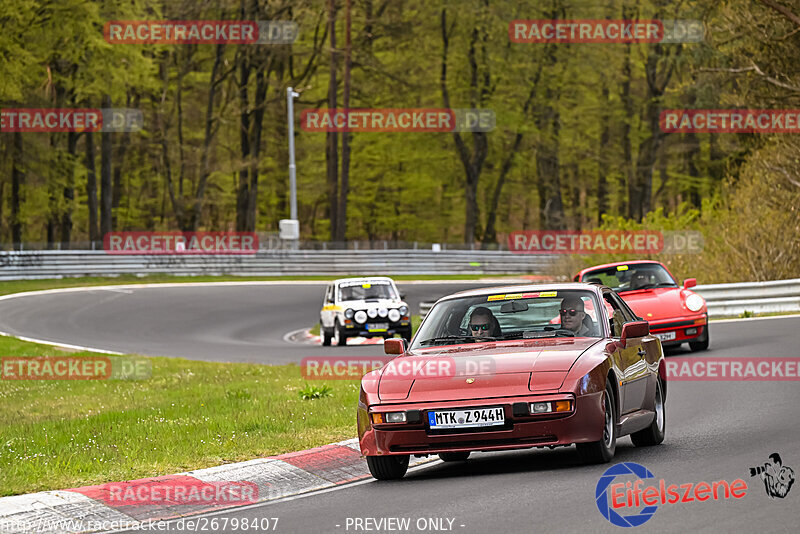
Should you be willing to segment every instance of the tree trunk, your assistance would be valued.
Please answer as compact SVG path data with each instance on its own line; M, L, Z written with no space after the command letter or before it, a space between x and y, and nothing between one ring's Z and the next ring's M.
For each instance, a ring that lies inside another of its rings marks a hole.
M330 240L336 242L338 235L338 137L336 132L327 132L326 141L326 152L327 176L330 228ZM330 69L328 95L328 106L332 113L336 109L337 101L337 67L336 34L335 26L336 20L336 11L335 0L327 0L330 43Z
M350 132L342 132L342 139L341 185L339 192L336 231L336 241L346 241L347 214L347 198L349 190L350 145L349 140ZM343 88L343 109L348 110L350 106L351 60L351 0L345 0L345 54Z
M84 132L86 148L85 163L87 171L87 197L88 219L89 229L88 227L89 240L93 243L100 241L98 225L98 208L97 185L95 166L95 154L94 137L92 131Z
M101 134L101 158L100 181L100 235L102 239L107 233L112 231L112 142L111 133L104 130ZM102 99L102 106L105 110L111 107L111 101L110 96L104 95Z
M69 157L69 167L67 171L66 183L63 193L65 204L61 222L61 238L62 248L70 249L71 235L73 225L72 216L74 196L74 186L75 158L77 154L77 148L78 134L75 132L68 132L67 139L67 150Z
M11 216L11 229L13 245L15 249L20 250L22 246L22 238L23 226L20 214L22 204L24 201L24 193L23 188L26 174L24 169L23 158L23 141L22 134L17 130L13 135L12 168Z
M597 225L602 224L603 215L607 212L608 208L607 197L608 199L608 191L607 176L609 172L608 158L608 154L610 138L610 118L606 112L603 116L603 126L600 138L598 156L597 199ZM606 104L606 109L610 109L609 94L609 90L605 78L602 93L603 97L602 102Z

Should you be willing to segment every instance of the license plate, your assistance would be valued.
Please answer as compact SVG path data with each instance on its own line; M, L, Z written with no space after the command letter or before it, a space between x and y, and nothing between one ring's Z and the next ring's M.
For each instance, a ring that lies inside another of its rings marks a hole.
M656 337L662 341L668 341L676 339L676 334L674 331L670 331L672 332L658 333L652 334Z
M504 425L504 411L502 407L492 407L488 408L479 408L464 410L432 411L428 413L429 425L431 429L463 428L495 426Z
M371 324L367 324L367 330L370 331L387 331L389 326L388 323L373 323Z

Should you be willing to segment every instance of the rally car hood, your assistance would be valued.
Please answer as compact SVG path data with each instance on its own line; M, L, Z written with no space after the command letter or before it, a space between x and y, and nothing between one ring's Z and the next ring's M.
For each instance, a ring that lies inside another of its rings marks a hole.
M526 340L480 343L420 349L415 350L393 360L381 369L378 392L381 401L404 401L415 402L440 401L529 394L533 390L555 390L560 387L567 373L579 356L589 348L599 342L600 338L557 338L544 340Z
M628 291L619 293L619 295L631 308L637 315L648 321L655 321L680 317L690 312L685 308L683 300L681 296L681 288L658 288Z

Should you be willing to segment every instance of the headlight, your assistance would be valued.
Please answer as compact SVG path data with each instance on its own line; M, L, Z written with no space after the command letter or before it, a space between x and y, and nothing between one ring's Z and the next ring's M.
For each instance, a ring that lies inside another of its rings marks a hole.
M399 308L399 313L404 316L407 315L408 311L408 307L404 305Z
M378 311L378 315L382 318L383 318L387 317L388 313L388 309L386 308L380 308Z
M406 422L406 412L389 412L387 413L375 413L371 414L373 424L394 423L402 423Z
M376 308L372 308L367 311L367 313L368 317L373 319L378 316L378 311Z
M686 297L685 302L688 309L694 312L700 311L705 303L704 299L698 294L693 293Z
M367 319L367 313L362 310L355 312L354 318L356 322L361 323L365 323Z
M395 309L393 309L388 312L388 317L390 321L395 322L399 321L401 315L399 311Z
M349 307L344 313L345 318L350 319L352 319L355 313L353 309L349 309Z

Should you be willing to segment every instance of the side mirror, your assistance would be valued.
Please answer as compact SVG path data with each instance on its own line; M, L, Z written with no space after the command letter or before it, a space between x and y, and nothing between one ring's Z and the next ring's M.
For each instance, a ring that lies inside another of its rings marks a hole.
M620 339L624 344L628 338L634 338L643 337L649 334L650 330L648 321L635 321L626 323L623 325Z
M399 292L399 296L401 300L405 300L406 296L405 292Z
M385 354L394 354L399 355L405 353L405 340L402 338L389 338L384 341L384 350Z
M695 278L689 278L685 280L683 285L683 289L688 289L696 286L697 282Z

